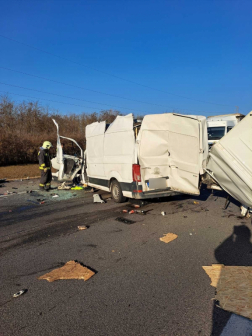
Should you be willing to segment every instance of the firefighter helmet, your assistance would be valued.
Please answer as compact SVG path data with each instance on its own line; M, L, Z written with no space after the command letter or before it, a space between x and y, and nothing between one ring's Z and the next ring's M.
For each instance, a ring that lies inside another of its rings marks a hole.
M52 142L46 141L44 141L43 146L44 149L51 149L49 148L53 147L51 143Z

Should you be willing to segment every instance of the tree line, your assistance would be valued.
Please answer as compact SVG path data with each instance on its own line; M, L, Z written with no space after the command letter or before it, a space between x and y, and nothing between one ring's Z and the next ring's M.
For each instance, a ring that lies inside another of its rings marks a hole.
M25 102L17 103L13 101L7 96L0 96L0 165L6 165L30 163L36 163L39 148L45 140L51 141L54 146L52 151L56 151L56 128L52 120L53 117L57 122L60 130L60 134L76 140L82 148L85 148L85 126L93 122L106 120L110 124L121 112L114 110L103 110L98 113L94 112L89 114L84 112L79 114L70 113L66 115L62 115L57 111L51 110L37 102ZM69 154L73 154L74 149L69 141L63 141L64 145L64 151Z

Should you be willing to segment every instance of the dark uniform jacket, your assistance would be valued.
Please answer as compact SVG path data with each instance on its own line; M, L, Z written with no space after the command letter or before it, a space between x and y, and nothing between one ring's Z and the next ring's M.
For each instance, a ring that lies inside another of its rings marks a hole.
M45 168L50 169L51 169L51 163L49 154L48 150L43 148L44 147L41 147L39 153L38 152L39 165L39 169L44 170Z

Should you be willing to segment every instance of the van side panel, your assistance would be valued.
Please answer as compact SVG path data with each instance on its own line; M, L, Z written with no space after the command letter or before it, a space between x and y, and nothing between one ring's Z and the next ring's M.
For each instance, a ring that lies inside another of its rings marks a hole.
M100 186L101 189L106 190L110 187L110 180L114 178L120 182L122 189L128 196L132 189L135 188L132 177L132 164L135 163L135 138L133 128L133 115L130 114L126 116L118 116L105 132L106 125L105 122L97 122L87 126L86 128L87 150L87 172L89 183L89 185Z
M134 163L135 145L135 140L133 128L133 118L132 114L125 116L118 116L105 133L104 142L104 170L106 178L109 180L112 178L116 178L120 182L132 183L132 164Z
M86 147L87 169L87 175L92 176L103 179L105 178L103 161L104 151L104 135L106 124L105 122L97 122L90 125L86 126Z

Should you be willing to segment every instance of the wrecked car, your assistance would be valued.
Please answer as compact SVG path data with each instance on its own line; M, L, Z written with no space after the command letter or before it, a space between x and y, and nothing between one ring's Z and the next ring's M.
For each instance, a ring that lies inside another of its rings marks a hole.
M119 116L108 126L105 121L92 123L86 126L86 148L85 153L73 139L65 138L76 143L80 150L80 157L75 157L63 154L60 141L59 130L56 121L57 133L57 156L52 161L52 166L58 170L57 174L59 181L73 180L76 176L88 186L111 192L114 200L119 203L129 198L143 199L170 196L183 193L193 195L199 195L201 183L207 183L210 188L223 189L248 207L252 207L252 112L215 145L208 154L208 142L206 118L202 116L186 115L171 113L146 115L141 122L134 120L133 115Z

